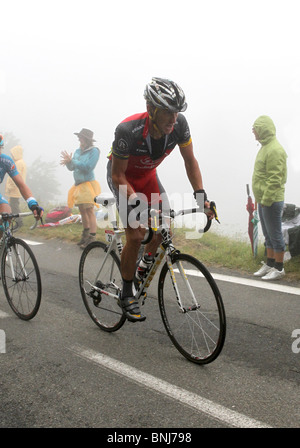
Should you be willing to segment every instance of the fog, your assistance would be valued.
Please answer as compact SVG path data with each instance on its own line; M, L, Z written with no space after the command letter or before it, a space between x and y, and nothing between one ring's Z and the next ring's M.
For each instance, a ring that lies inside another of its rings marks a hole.
M286 202L299 205L300 145L299 127L300 109L300 36L297 1L255 0L250 2L240 1L165 0L146 2L134 0L107 2L96 0L54 0L50 2L12 0L1 3L0 66L0 133L12 132L24 149L24 158L28 166L39 156L45 161L57 161L57 178L61 185L61 202L67 202L67 192L73 183L73 174L59 164L61 150L74 152L79 143L74 133L85 127L93 130L101 155L95 174L104 192L108 190L106 179L106 157L110 149L117 124L129 115L145 111L144 88L153 76L167 77L177 82L185 92L188 104L185 114L189 122L195 153L200 165L208 197L217 203L221 225L214 223L213 227L225 233L241 235L247 233L246 184L250 185L255 157L259 147L252 133L252 124L259 115L267 114L272 118L277 128L277 137L288 154L288 180L286 188ZM186 177L178 146L158 169L160 179L169 194L192 195L192 190Z

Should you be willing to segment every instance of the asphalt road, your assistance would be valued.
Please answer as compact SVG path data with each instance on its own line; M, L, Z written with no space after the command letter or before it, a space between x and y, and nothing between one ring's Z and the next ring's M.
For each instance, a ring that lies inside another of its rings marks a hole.
M10 310L0 285L0 328L6 337L5 353L0 353L0 428L108 428L109 436L116 437L113 428L127 428L170 429L177 434L181 428L243 428L252 427L291 428L300 426L300 362L299 343L293 334L300 326L300 287L288 292L265 289L217 279L223 297L227 316L227 337L223 351L217 360L206 366L199 366L186 361L170 342L162 324L156 299L157 277L145 305L146 322L133 324L128 322L115 334L104 334L89 318L81 300L77 273L81 250L75 245L52 239L32 247L40 265L43 285L42 305L37 316L30 322L22 322ZM241 276L235 273L211 270L217 274Z

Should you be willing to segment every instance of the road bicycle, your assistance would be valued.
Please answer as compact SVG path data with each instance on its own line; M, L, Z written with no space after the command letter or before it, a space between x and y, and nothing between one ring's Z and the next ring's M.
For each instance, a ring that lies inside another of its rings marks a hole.
M34 214L31 211L17 214L6 213L0 214L0 231L3 232L0 241L0 251L1 279L6 298L13 312L22 320L30 320L36 315L40 307L42 292L41 277L37 261L29 245L23 239L14 237L13 233L15 229L14 224L14 218L29 216ZM37 220L31 228L35 228L37 224Z
M143 305L147 295L147 291L163 259L164 263L161 269L158 282L158 303L162 320L168 335L174 345L182 355L190 361L199 364L208 364L217 358L223 348L226 332L226 322L225 311L221 295L217 285L211 274L201 262L191 255L182 253L174 247L170 230L167 226L161 225L155 230L162 234L162 242L144 278L136 288L135 298ZM120 296L122 285L122 278L120 270L120 256L123 248L122 237L126 232L118 227L114 210L114 198L101 194L96 198L97 202L107 207L110 218L112 228L105 229L106 243L99 241L92 242L84 250L81 256L79 267L79 281L82 298L89 315L96 325L106 332L113 332L119 330L127 320L120 306ZM177 216L198 212L198 208L175 212L171 210L169 218L173 219ZM146 244L150 239L154 231L151 227L148 231L148 237L142 242ZM207 220L206 232L210 226L211 221Z

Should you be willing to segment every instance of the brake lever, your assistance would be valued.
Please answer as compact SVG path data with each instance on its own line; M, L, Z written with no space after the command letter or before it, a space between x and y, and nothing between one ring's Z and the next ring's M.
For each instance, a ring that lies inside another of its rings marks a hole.
M214 215L215 215L214 217L219 224L220 224L220 222L217 214L216 205L214 201L210 201L210 206L208 209L207 206L204 210L204 211L208 216L209 211L213 211Z
M39 220L38 220L36 219L35 218L35 222L30 228L30 230L33 230L37 227L38 221L40 221L43 226L43 219L41 216Z
M216 209L216 205L214 201L211 201L210 204L210 210L212 210L214 212L216 221L220 224L220 222L218 218L217 210Z

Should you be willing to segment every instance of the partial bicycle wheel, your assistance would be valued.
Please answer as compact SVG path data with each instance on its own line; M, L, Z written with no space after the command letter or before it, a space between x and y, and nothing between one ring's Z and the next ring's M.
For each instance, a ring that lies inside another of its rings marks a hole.
M9 246L3 249L1 263L1 274L4 291L9 304L16 315L23 320L30 320L36 315L40 307L42 291L41 278L39 268L35 256L27 243L20 239L16 238L12 238Z
M169 269L166 262L163 267L159 279L158 295L160 312L167 332L172 342L182 355L192 362L199 364L206 364L215 360L223 348L226 332L226 322L224 306L219 290L212 276L202 263L190 255L178 253L173 255L172 260L173 273Z
M84 250L81 257L79 267L79 280L81 293L84 304L92 320L104 331L111 332L118 330L124 323L126 319L118 303L118 299L122 284L122 278L120 270L120 259L114 251L107 253L107 245L100 241L95 241L87 246ZM100 292L97 288L100 288L106 292ZM110 296L107 293L114 295L115 297Z

